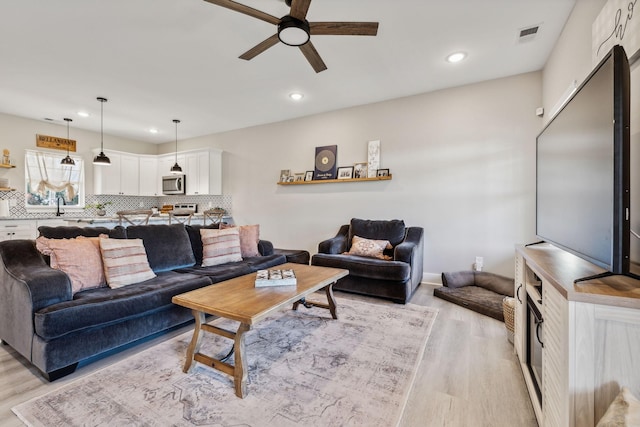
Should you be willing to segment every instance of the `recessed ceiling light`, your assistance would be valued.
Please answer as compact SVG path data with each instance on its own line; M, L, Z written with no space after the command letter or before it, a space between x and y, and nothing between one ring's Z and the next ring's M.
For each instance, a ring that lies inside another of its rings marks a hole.
M149 132L153 134L157 134L159 132L158 129L154 128L151 128L150 127Z
M458 52L451 54L446 58L447 62L452 63L456 63L461 61L466 58L467 54L464 52Z
M289 95L290 98L295 101L298 101L304 98L304 96L302 93L294 92Z
M78 111L77 114L78 116L83 117L89 117L90 114L88 112L82 111Z

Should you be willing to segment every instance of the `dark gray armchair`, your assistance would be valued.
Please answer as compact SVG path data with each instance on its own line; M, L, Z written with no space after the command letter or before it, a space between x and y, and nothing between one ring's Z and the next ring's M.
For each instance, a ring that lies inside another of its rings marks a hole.
M341 226L336 236L319 243L318 254L313 255L311 265L349 269L349 275L341 279L334 285L334 289L389 299L398 303L407 303L420 283L423 273L424 232L422 227L406 227L403 220L366 220L353 218L349 224ZM391 259L387 260L343 253L350 250L354 236L375 240L387 240L392 247L384 252Z

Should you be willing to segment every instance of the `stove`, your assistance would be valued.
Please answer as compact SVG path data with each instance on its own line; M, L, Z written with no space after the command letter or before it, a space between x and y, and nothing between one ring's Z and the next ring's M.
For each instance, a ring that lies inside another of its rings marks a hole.
M174 209L189 209L195 211L193 212L197 212L197 203L177 203L173 205L174 207Z

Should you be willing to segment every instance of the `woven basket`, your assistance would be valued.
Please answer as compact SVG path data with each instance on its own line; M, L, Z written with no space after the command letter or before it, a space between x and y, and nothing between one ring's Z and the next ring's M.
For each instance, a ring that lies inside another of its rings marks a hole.
M511 297L505 297L502 302L505 325L508 332L508 337L510 342L513 342L513 335L515 328L515 299Z

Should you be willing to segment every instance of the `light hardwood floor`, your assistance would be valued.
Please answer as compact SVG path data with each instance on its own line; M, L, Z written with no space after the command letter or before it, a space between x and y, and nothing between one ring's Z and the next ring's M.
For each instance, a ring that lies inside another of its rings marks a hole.
M424 426L477 427L517 427L537 426L535 417L518 363L512 347L506 338L506 331L503 323L434 297L433 286L422 284L410 302L416 304L433 307L439 310L400 425L404 427ZM6 345L0 346L0 426L7 427L24 425L11 411L11 407L60 387L78 378L85 376L192 328L191 324L135 345L78 368L76 372L53 383L45 382L25 360ZM337 297L363 298L336 292Z

